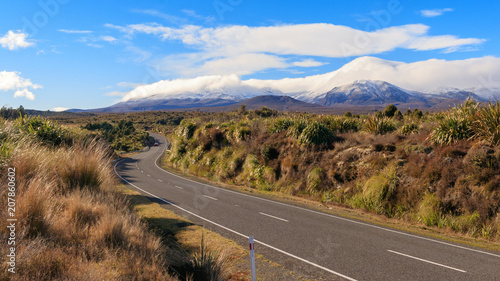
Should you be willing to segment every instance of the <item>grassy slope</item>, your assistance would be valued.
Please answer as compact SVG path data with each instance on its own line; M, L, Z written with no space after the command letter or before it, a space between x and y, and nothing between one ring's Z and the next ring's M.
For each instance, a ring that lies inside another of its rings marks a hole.
M328 206L340 206L366 210L392 221L398 221L410 226L414 225L421 228L430 228L441 233L469 237L498 249L500 222L500 153L498 127L500 107L498 103L482 107L470 101L449 111L421 117L418 112L395 118L360 116L362 118L326 116L306 114L281 114L271 111L234 112L216 116L184 120L170 138L173 144L166 166L217 182L221 182L246 188L249 179L261 191L274 192L320 202ZM476 128L482 128L480 134L476 134Z

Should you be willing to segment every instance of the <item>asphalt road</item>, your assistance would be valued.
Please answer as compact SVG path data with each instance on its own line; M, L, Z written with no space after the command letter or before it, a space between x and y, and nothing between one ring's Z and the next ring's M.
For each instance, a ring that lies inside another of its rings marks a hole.
M287 269L317 280L500 280L500 252L494 252L416 235L396 230L275 201L196 182L171 173L160 168L157 162L166 147L167 140L159 135L151 134L160 145L133 157L116 163L115 170L123 180L148 197L192 221L232 239L243 245L248 246L248 236L255 236L255 252L283 265Z

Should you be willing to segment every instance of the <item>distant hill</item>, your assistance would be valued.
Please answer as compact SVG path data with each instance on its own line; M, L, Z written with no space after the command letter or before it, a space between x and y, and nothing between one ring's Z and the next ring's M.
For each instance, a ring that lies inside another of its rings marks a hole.
M256 109L264 106L283 111L300 111L320 113L342 113L346 111L361 113L366 113L381 109L388 105L393 104L403 109L419 108L429 110L436 110L445 109L452 105L460 103L469 97L473 98L479 101L486 101L486 99L470 91L451 88L442 88L433 93L424 93L404 89L384 81L370 80L360 80L349 84L335 87L324 93L311 95L295 94L286 95L279 91L268 88L261 91L244 87L239 94L235 88L218 90L214 89L209 93L186 93L175 98L167 98L160 94L145 98L128 100L108 107L82 111L77 109L68 110L71 112L113 113L164 110L195 110L212 112L233 110L244 104L249 109Z
M281 111L315 111L323 109L324 110L329 110L329 108L321 105L304 102L293 98L288 96L259 96L238 103L227 107L230 108L236 108L245 105L247 109L256 109L260 108L264 106Z
M109 107L89 110L89 112L104 113L108 113L150 111L161 110L184 109L203 107L211 107L232 105L237 102L233 100L217 99L197 99L193 98L179 99L145 99L127 101L118 103Z

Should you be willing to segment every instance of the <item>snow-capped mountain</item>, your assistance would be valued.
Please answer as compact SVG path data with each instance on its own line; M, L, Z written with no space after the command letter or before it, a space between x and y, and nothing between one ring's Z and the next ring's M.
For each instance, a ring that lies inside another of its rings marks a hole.
M320 96L314 100L314 102L323 105L329 106L339 103L357 105L368 105L394 103L405 103L417 101L423 101L423 97L419 94L413 93L411 95L410 91L404 90L392 84L382 81L374 81L362 80L346 85L335 87L329 91L322 97Z
M155 83L139 86L124 95L121 102L111 107L122 110L133 107L137 110L216 106L233 104L259 96L287 96L304 102L330 106L343 104L354 105L379 105L391 103L424 105L428 107L438 103L445 104L448 99L451 104L471 96L477 100L500 99L500 84L494 79L485 79L480 77L492 77L491 73L500 73L500 69L491 68L491 62L500 59L487 57L458 61L431 60L417 63L408 63L385 60L373 57L359 57L332 72L300 78L288 78L276 80L264 80L256 79L242 80L236 75L221 75L205 76L189 79L163 80ZM483 68L471 66L486 65Z

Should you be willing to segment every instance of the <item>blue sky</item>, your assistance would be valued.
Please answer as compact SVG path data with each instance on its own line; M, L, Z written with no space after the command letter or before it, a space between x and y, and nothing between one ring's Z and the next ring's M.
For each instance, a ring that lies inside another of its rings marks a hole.
M497 86L500 79L497 65L500 49L499 17L500 5L497 1L325 1L281 1L239 0L182 1L113 1L42 0L38 1L4 1L0 14L0 105L48 110L58 107L69 108L94 108L112 105L137 86L160 81L202 76L236 74L242 79L274 79L303 77L331 72L360 57L369 56L391 61L414 63L432 60L459 61L475 58L484 58L479 65L471 64L470 68L487 66L492 68L489 79Z

